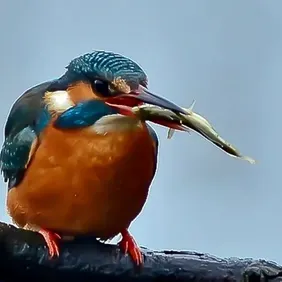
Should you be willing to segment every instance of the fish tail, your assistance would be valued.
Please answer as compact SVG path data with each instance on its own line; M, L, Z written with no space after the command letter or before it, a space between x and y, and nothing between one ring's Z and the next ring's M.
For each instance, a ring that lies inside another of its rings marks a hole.
M248 156L243 156L240 158L250 163L251 164L255 164L258 162L252 158Z

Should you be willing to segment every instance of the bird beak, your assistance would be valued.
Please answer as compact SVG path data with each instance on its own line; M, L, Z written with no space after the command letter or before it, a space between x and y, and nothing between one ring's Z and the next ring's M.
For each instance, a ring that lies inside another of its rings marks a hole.
M162 108L170 110L174 112L180 113L187 114L187 113L184 109L169 101L168 100L161 97L148 91L145 87L139 86L139 88L129 93L125 93L118 95L118 96L107 99L106 102L108 105L117 109L122 113L127 115L130 111L132 107L144 104L148 104L158 106Z

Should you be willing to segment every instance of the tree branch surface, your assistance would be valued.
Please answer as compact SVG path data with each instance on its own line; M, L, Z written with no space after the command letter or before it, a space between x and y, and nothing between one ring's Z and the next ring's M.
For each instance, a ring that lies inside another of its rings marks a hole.
M129 282L149 282L154 281L158 282L207 281L241 281L245 282L266 281L282 281L282 266L270 261L232 258L222 259L208 254L186 251L153 251L142 247L145 262L141 269L134 267L129 257L121 253L116 245L100 243L93 238L80 238L73 241L62 242L60 246L61 250L60 258L49 260L47 249L42 236L37 233L20 229L0 222L0 281L70 281L93 281L98 282L102 281Z

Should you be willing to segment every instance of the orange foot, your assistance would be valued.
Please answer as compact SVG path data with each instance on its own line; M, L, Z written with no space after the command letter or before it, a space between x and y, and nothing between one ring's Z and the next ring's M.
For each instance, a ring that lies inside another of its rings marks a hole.
M50 258L58 257L59 255L58 239L59 240L62 238L57 234L44 229L42 229L38 231L43 237L47 245Z
M125 254L129 253L134 263L138 266L143 264L143 257L141 252L136 242L132 236L130 234L127 229L126 229L121 232L122 238L122 239L119 243L119 245L121 249Z

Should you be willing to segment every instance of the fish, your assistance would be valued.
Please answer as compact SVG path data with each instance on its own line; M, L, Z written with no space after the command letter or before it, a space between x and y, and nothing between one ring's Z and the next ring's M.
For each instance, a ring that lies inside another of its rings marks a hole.
M193 109L195 105L196 101L197 100L193 100L191 105L190 105L188 109L182 108L186 110L187 114L192 115L193 115ZM167 138L170 139L172 138L175 132L175 129L173 128L169 128L167 135ZM190 133L191 133L191 130L187 131Z
M133 114L141 120L146 121L150 121L163 125L170 127L170 129L176 129L182 131L188 131L189 133L190 129L189 128L182 124L181 116L177 113L167 109L162 108L162 107L149 104L142 104L144 105L139 105L132 108L131 110Z
M194 131L230 156L236 158L244 160L252 164L258 163L257 161L250 157L242 154L240 152L237 148L230 143L223 139L208 120L201 115L193 111L196 101L194 100L189 108L183 108L188 114L179 113L175 112L156 106L144 104L143 105L134 107L132 110L134 114L138 115L140 119L154 121L158 120L159 125L162 123L170 126L167 136L168 139L171 139L175 131L175 130L179 130L189 132Z

